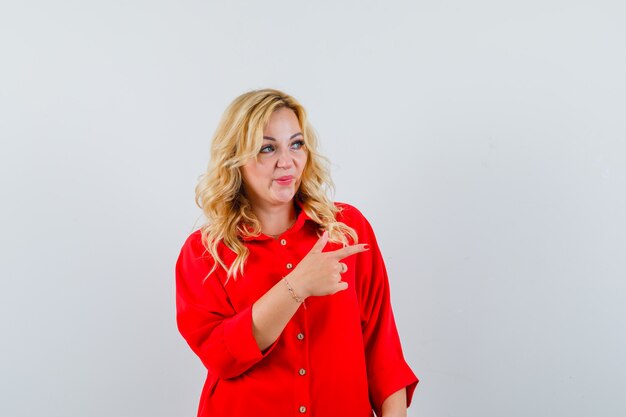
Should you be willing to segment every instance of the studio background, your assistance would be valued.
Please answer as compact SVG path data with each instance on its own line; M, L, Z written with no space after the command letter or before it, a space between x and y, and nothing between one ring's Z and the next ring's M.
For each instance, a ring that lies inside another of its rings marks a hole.
M25 1L0 4L0 215L1 272L0 291L0 415L8 417L195 416L205 372L175 326L174 265L184 238L202 223L193 190L207 164L210 138L224 109L234 97L252 88L274 87L292 94L304 104L332 166L337 200L355 204L372 222L388 266L395 314L407 360L420 379L409 417L617 416L626 414L626 109L626 3L619 1L276 1Z

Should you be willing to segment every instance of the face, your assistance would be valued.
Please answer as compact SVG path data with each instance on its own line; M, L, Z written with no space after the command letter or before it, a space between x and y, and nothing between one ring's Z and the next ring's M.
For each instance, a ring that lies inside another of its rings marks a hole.
M303 134L296 115L290 108L281 108L272 114L263 132L263 142L256 159L252 158L241 168L245 192L253 206L277 206L291 203L301 183L301 176L307 160L308 154L304 146Z

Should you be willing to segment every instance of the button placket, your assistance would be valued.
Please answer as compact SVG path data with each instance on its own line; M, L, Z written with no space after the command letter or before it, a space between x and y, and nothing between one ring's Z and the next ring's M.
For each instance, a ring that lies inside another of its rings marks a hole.
M302 310L297 319L297 324L295 336L293 340L295 350L293 358L293 370L296 405L299 407L298 411L302 414L306 413L311 415L312 411L310 408L311 402L310 394L311 384L309 371L310 365L308 335L305 334L308 332L308 313Z
M309 366L309 349L305 334L307 331L307 315L304 309L299 309L292 319L292 323L296 331L291 337L296 336L292 340L294 351L291 360L294 378L293 382L294 386L294 405L299 414L311 414L310 380L308 372ZM296 264L294 257L295 253L292 253L295 248L287 245L287 239L282 238L278 241L279 245L276 249L278 257L282 261L284 274L286 274L294 268Z

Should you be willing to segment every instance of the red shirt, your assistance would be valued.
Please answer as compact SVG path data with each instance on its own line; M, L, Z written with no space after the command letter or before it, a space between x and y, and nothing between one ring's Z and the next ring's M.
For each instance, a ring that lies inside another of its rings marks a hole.
M329 296L309 297L291 319L278 339L266 351L260 351L252 332L252 304L292 270L318 240L318 226L301 210L294 225L277 239L262 235L244 240L249 252L243 275L226 283L226 272L220 267L205 280L213 265L212 259L202 244L200 230L192 233L183 246L176 267L177 321L180 332L207 368L207 378L202 392L198 417L245 417L258 416L371 417L373 409L379 416L383 400L400 389L407 387L407 404L411 401L418 380L404 359L390 303L389 284L383 260L370 224L357 209L346 204L336 204L343 209L336 219L354 228L361 243L368 243L371 249L344 259L349 269L341 276L349 285L348 289ZM235 254L220 243L219 252L227 266L234 260ZM324 251L338 250L342 245L328 243Z

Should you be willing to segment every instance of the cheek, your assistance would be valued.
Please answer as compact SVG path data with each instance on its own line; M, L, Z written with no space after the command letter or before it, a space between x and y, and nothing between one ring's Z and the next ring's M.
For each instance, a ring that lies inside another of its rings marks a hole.
M254 169L256 174L262 174L267 172L267 171L272 169L275 164L274 158L270 155L260 154L254 164Z
M262 177L261 171L259 168L259 164L255 162L243 166L241 171L242 175L242 179L245 187L251 190L257 189L259 186L260 180Z
M297 162L300 168L304 168L308 159L309 159L309 154L305 152L301 152L303 153L298 153L294 158Z
M298 168L300 173L302 173L307 163L308 159L308 154L306 153L301 153L303 154L299 155L296 157L297 165Z
M269 161L260 159L256 162L248 166L243 171L244 181L250 188L255 190L258 192L272 185L273 170L273 166Z
M241 172L241 176L244 183L249 183L252 178L254 178L254 168L250 165L252 164L247 164L243 166L242 165L240 172Z
M242 175L249 180L253 181L261 176L267 171L268 162L259 157L257 161L252 161L242 167Z

